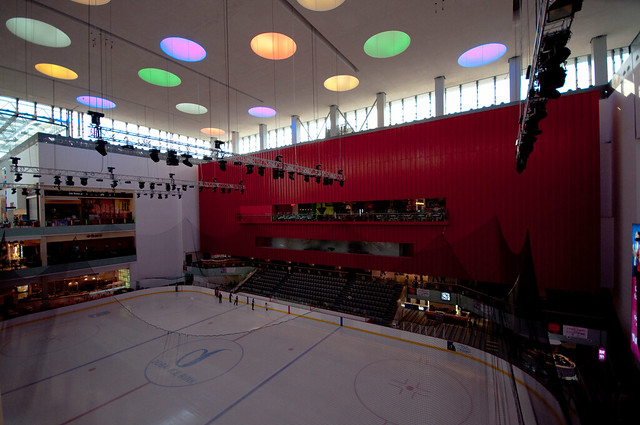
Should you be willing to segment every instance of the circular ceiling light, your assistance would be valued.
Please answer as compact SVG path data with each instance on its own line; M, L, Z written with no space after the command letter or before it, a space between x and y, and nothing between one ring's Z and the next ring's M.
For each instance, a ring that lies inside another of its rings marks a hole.
M205 49L199 44L186 38L176 37L169 37L164 39L160 42L160 46L163 52L175 59L190 62L195 62L203 60L207 54Z
M116 104L108 99L92 96L84 95L86 96L79 96L75 99L80 103L93 108L104 109L110 109L115 108Z
M346 0L298 0L298 3L304 7L310 10L317 11L326 11L334 9L341 5Z
M191 114L203 114L207 112L208 110L207 108L201 105L192 103L180 103L176 105L176 109L184 113Z
M6 25L10 32L19 37L29 42L47 47L51 47L60 48L69 46L71 42L70 38L61 30L51 25L41 21L33 19L20 17L11 18L6 21Z
M248 110L249 114L255 117L271 117L276 115L276 110L269 107L259 106L257 107L253 107Z
M294 40L283 34L270 32L268 33L263 33L256 36L251 40L250 45L251 49L258 55L266 59L279 60L285 59L291 57L296 52L297 46Z
M401 31L384 31L386 32L381 32L369 38L364 44L364 51L370 56L376 58L390 58L403 52L410 46L411 39L408 34Z
M347 91L351 90L358 86L359 81L356 77L349 75L337 75L332 77L328 78L324 81L324 87L329 90L334 91L340 92Z
M104 5L110 2L112 0L71 0L71 1L82 4L92 6L99 6Z
M78 74L72 70L62 66L54 64L43 63L35 64L35 69L41 73L48 76L55 78L66 80L73 80L78 78Z
M458 59L458 65L465 67L476 67L490 63L500 58L505 54L507 49L505 45L498 43L489 43L487 44L480 45L466 51Z
M167 71L162 70L154 68L145 68L138 71L138 76L143 80L151 84L164 87L175 87L181 84L181 79L174 74Z
M221 129L217 128L202 128L200 131L205 134L215 136L221 135L225 133L225 131Z

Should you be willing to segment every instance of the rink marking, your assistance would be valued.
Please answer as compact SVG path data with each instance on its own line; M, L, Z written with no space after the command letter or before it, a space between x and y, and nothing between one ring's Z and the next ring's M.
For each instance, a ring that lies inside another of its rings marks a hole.
M105 402L93 408L88 410L83 413L72 418L66 421L61 423L60 425L68 424L89 414L103 407L124 397L150 384L150 381L140 385Z
M301 358L318 346L318 345L326 340L341 328L338 327L315 343L300 354L253 388L233 403L219 413L212 419L205 423L205 425L211 424L224 415L233 408L281 373Z
M167 336L170 333L177 332L200 323L233 311L234 310L227 310L223 312L206 318L185 326L174 331L168 331L158 336L126 348L121 349L117 351L85 363L55 374L42 378L38 380L15 388L2 393L0 394L4 396L23 389L43 382L87 366L92 364L114 356L126 351L136 348L140 346Z

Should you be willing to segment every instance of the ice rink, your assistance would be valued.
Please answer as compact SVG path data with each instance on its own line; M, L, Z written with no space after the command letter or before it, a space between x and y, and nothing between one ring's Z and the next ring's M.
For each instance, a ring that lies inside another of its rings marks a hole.
M321 313L276 304L257 298L254 311L242 293L237 306L229 302L228 293L221 304L210 289L183 286L178 293L171 288L143 290L1 322L0 353L0 385L4 424L350 424L550 424L564 424L558 404L541 385L516 369L512 377L509 365L491 355L460 344L447 345L447 341Z

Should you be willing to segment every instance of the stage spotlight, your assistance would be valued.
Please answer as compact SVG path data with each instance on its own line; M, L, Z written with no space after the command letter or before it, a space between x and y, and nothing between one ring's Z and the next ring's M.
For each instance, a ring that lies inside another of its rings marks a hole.
M178 166L179 164L179 160L177 156L177 152L174 150L171 150L167 151L166 165L171 166Z
M272 178L276 180L279 179L280 174L278 169L274 168L272 170Z
M20 159L19 157L10 157L12 165L13 165L17 166Z
M67 186L74 186L75 184L75 182L73 180L73 176L67 176L65 182Z
M106 156L107 154L106 146L108 143L102 139L98 139L95 143L95 150L103 156Z
M315 179L316 179L316 183L320 184L322 180L322 177L320 176L316 176Z
M258 169L258 173L260 176L264 176L265 171L265 167L259 166Z
M226 190L223 186L221 189L221 193L224 194L226 193Z
M315 168L316 170L320 170L322 166L321 164L317 164Z
M221 171L226 171L226 167L227 161L222 159L218 161L218 164Z
M143 181L139 181L139 187L140 189L144 189L145 185L145 182Z
M16 188L12 188L11 193L11 194L15 194L17 193L17 189Z
M295 172L291 171L289 171L288 174L290 180L295 180Z
M182 191L185 192L187 191L187 185L182 185Z
M340 188L341 187L345 186L344 185L344 181L343 180L339 181Z
M252 174L254 170L254 165L252 164L247 164L246 167L246 174Z
M165 194L164 197L164 199L167 199L168 198L168 194Z
M215 193L216 193L217 189L217 188L215 185L212 189L212 192Z
M181 200L182 196L179 192L178 197L179 200L180 198Z
M154 196L154 194L153 193L149 193L151 194L149 195L152 200Z
M224 142L219 140L215 140L214 143L215 149L221 149L221 147L224 143Z
M199 187L199 192L202 192L204 188L205 187Z
M111 188L115 189L118 185L118 181L117 180L113 180L111 183Z
M14 181L17 182L21 181L22 179L22 173L16 173L15 176Z
M276 161L281 162L281 161L283 157L282 155L277 155L275 159Z
M28 191L27 188L22 188L21 194L24 196L27 196L28 195Z
M244 194L244 188L242 188L241 190L240 188L240 193L243 194Z
M150 149L149 154L150 159L154 162L156 163L159 162L159 155L160 151L158 149L152 148L154 149Z
M155 183L151 182L149 186L151 190L154 190L155 188Z
M309 182L310 180L310 176L308 175L304 175L304 180L305 182Z
M188 167L193 167L193 164L188 160L193 157L191 156L193 155L188 154L182 154L183 159L182 163Z
M86 177L81 177L80 180L80 182L82 186L86 186L88 183L88 178Z
M139 197L140 199L140 193L136 193L138 199Z
M91 116L91 123L96 126L100 126L100 120L103 116L104 118L104 114L99 112L89 110L88 112L87 110L87 114Z
M55 175L57 176L54 176L54 185L59 187L61 184L61 177L59 175Z

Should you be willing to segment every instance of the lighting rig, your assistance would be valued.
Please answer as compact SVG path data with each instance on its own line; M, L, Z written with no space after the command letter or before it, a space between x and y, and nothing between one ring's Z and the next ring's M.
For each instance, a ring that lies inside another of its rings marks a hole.
M516 143L516 169L519 174L526 168L527 160L533 149L534 143L542 132L539 128L539 122L547 116L546 105L548 100L560 97L558 90L564 85L566 77L565 62L571 52L566 46L571 34L570 28L575 13L581 10L583 0L542 0L537 21L536 34L532 62L527 71L527 77L529 81L527 95L519 122L519 131Z

